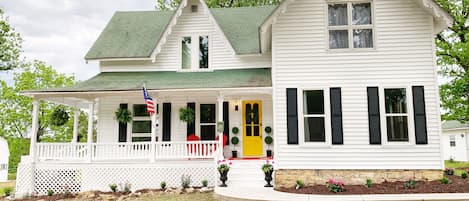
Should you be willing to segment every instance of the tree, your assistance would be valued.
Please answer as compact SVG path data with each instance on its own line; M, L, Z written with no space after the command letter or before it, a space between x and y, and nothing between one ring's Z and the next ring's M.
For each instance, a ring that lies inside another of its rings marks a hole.
M47 66L44 62L35 61L31 63L25 63L21 68L19 72L14 73L14 84L10 88L5 81L0 81L1 88L0 93L0 113L9 115L0 115L0 133L8 137L21 138L25 137L31 125L32 98L21 95L20 92L30 90L63 87L74 85L74 77L61 74L54 70L51 66ZM73 118L68 119L61 125L57 125L52 117L57 108L61 108L73 117L73 112L71 108L57 105L53 103L41 102L39 106L39 127L37 132L38 140L53 141L70 141L73 128ZM80 120L79 125L86 128L87 124L86 115L82 112L80 115ZM85 129L80 129L82 133Z
M440 68L440 74L449 80L449 82L440 86L441 104L444 110L442 117L445 120L458 120L464 122L469 122L469 0L436 0L454 19L453 25L441 33L437 35L436 41L437 49L437 62Z
M230 7L249 7L256 6L269 5L273 5L277 4L281 1L279 0L205 0L206 4L211 8ZM179 4L181 0L157 0L157 9L162 10L172 10L176 8Z
M20 59L22 39L19 33L17 33L13 27L9 24L8 19L4 14L4 12L0 7L0 70L8 70L12 69L16 67L20 64Z

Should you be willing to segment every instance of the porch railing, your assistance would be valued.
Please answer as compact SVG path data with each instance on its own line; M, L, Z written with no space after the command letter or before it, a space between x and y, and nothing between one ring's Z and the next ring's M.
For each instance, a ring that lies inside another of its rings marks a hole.
M194 158L205 159L216 159L217 155L218 141L183 141L181 142L157 142L153 143L149 142L129 143L92 143L90 147L87 143L38 143L36 146L37 152L37 159L40 161L65 161L69 160L78 161L109 161L142 160L175 159L190 159ZM151 149L153 145L155 149ZM88 151L91 147L91 152Z

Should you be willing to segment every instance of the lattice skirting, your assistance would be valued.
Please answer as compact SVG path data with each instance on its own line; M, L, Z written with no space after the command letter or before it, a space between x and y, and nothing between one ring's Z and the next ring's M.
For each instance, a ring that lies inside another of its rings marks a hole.
M180 187L183 174L191 178L191 186L201 186L201 180L207 180L210 186L215 186L217 173L214 161L184 161L182 162L166 162L162 164L50 164L37 164L34 170L34 178L32 164L20 164L18 170L16 192L16 196L20 197L31 194L37 194L41 195L46 194L48 190L52 190L57 193L61 193L67 191L75 193L92 190L109 191L109 183L122 184L129 183L133 191L146 188L153 189L160 188L160 182L165 181L168 187Z

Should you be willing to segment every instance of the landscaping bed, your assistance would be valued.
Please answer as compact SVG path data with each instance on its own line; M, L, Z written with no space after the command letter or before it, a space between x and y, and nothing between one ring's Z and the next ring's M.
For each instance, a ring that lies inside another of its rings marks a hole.
M374 184L369 188L364 185L344 185L344 191L336 193L330 192L326 185L304 186L298 189L294 187L288 188L280 188L275 190L283 192L302 194L310 194L333 195L338 195L342 194L344 195L367 194L404 194L427 193L469 193L469 179L462 179L460 176L452 175L446 177L450 180L448 184L443 184L439 181L417 181L414 189L404 187L405 182L386 182L378 184Z

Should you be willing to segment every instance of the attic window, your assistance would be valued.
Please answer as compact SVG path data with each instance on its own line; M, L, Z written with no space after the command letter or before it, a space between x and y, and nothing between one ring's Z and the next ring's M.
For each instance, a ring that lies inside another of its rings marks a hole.
M198 6L196 5L192 5L191 8L191 12L193 13L198 12Z

